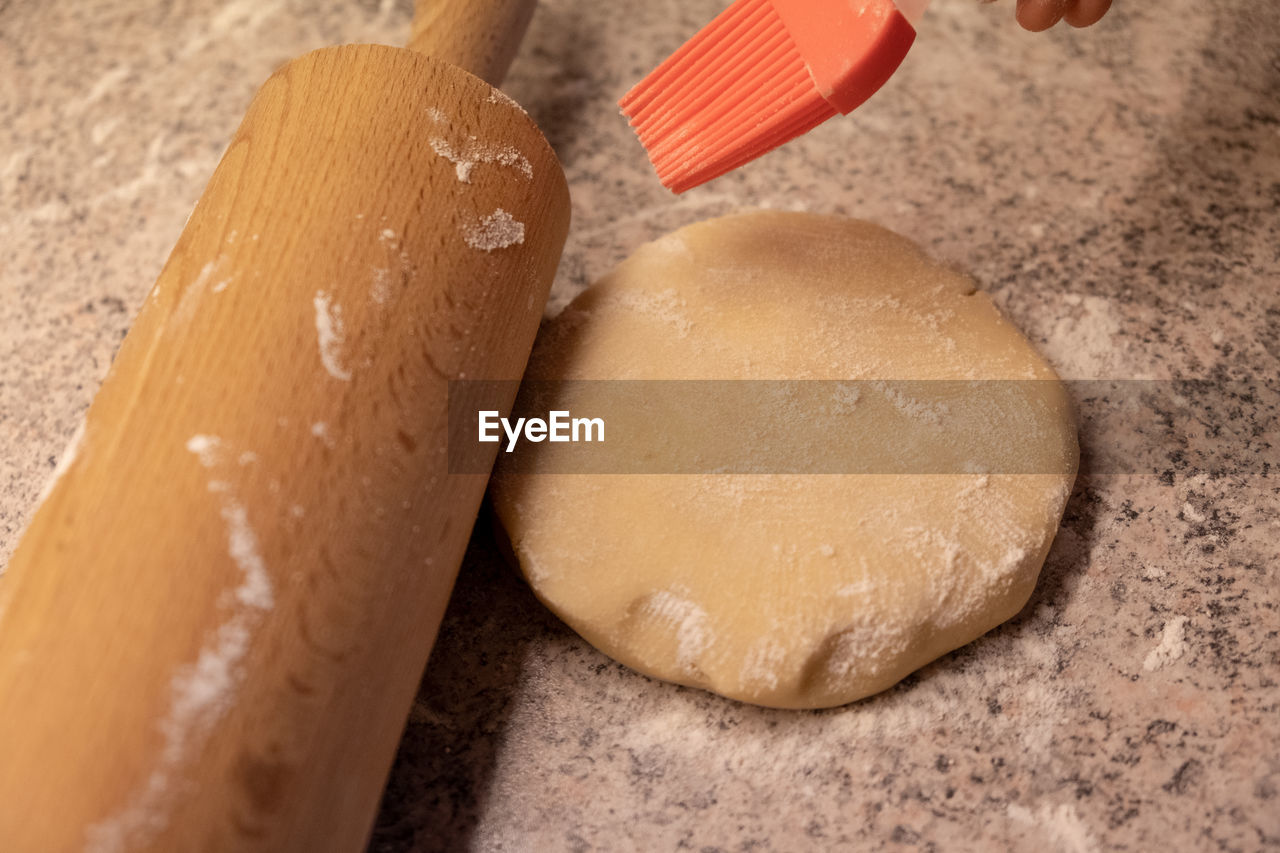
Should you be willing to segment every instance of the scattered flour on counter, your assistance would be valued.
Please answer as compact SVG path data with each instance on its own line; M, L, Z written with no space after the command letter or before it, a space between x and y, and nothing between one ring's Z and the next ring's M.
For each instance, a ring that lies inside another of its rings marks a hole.
M313 300L316 315L315 320L320 358L327 372L335 378L344 381L349 381L352 376L351 371L343 367L341 349L345 342L345 328L342 316L341 306L333 303L330 295L322 291L317 291Z
M1207 520L1206 516L1195 508L1190 502L1184 502L1182 509L1184 517L1194 523L1201 523Z
M1143 663L1143 669L1150 672L1160 669L1180 659L1186 653L1185 627L1190 620L1186 617L1179 616L1168 621L1164 626L1160 640L1157 646L1150 651Z
M494 213L481 219L477 224L464 226L462 230L465 241L472 248L488 251L523 243L525 234L525 227L523 223L513 219L510 213L501 208L497 208Z
M1040 343L1041 352L1063 378L1088 378L1121 375L1116 373L1127 361L1127 354L1130 350L1129 337L1123 329L1123 314L1110 299L1094 296L1081 296L1070 310L1063 311Z
M239 605L230 619L219 626L211 639L202 646L194 662L181 666L171 679L169 711L157 725L165 741L158 763L122 811L86 829L86 850L92 853L117 853L144 846L167 826L175 789L184 782L179 769L191 751L197 751L218 720L230 709L243 674L239 666L249 651L253 630L263 613L275 604L272 583L245 508L237 499L232 484L215 478L208 483L208 491L219 497L221 517L225 523L229 556L242 573L242 581L233 594ZM223 442L218 437L198 434L187 440L186 447L206 470L222 466L226 457Z
M1059 853L1092 853L1098 848L1090 834L1087 826L1071 804L1061 804L1055 808L1046 804L1040 806L1034 811L1016 803L1010 803L1006 810L1007 816L1015 822L1040 829Z

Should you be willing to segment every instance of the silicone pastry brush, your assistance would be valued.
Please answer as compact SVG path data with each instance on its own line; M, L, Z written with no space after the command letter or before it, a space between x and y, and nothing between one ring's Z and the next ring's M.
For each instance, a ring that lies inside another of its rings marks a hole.
M4 851L350 851L363 850L397 745L487 484L487 469L451 474L446 453L450 382L461 377L509 380L508 410L529 354L568 228L569 198L562 167L529 116L498 90L536 0L418 0L410 49L353 44L311 52L279 69L258 92L130 330L54 481L0 580L0 848Z
M641 140L663 185L680 194L742 165L803 134L837 114L847 114L878 90L899 66L915 38L915 28L929 0L737 0L646 77L618 102Z

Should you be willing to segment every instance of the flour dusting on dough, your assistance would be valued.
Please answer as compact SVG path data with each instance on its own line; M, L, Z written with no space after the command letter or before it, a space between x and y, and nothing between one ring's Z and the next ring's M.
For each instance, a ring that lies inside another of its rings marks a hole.
M915 399L905 394L901 390L881 381L869 383L884 395L889 402L900 412L907 417L935 426L941 424L943 418L949 414L949 407L944 403L933 403Z
M870 610L859 612L844 630L827 638L814 657L822 661L824 674L833 681L842 681L854 676L862 678L874 678L910 644L911 625L899 619L887 618Z
M686 670L694 668L701 653L711 644L712 639L707 612L691 600L664 590L649 596L645 603L645 611L660 620L671 623L675 627L677 644L677 665Z
M838 414L848 414L852 413L860 397L860 390L854 385L838 382L832 395L833 413Z
M686 312L687 304L672 287L656 293L644 291L618 293L612 297L611 301L630 310L658 321L672 326L679 338L687 338L695 325Z
M777 687L779 679L778 673L786 659L786 647L775 640L764 637L756 641L745 654L739 677L743 684L759 689L772 690Z

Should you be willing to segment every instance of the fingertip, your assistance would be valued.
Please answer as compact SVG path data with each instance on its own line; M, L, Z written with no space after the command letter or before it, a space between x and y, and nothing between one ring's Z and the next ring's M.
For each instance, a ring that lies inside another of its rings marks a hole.
M1112 0L1075 0L1064 13L1063 18L1070 26L1078 28L1088 27L1098 22L1110 8Z
M1067 0L1017 0L1016 11L1016 18L1019 24L1025 29L1032 32L1040 32L1048 29L1055 25L1063 16L1066 10Z

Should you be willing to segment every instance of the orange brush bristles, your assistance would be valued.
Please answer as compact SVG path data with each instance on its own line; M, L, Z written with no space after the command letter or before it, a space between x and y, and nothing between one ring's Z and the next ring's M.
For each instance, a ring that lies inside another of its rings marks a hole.
M840 112L847 112L879 88L901 61L915 33L890 0L737 0L623 97L619 104L646 150L662 183L679 194L736 168L801 135Z

